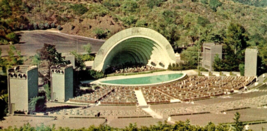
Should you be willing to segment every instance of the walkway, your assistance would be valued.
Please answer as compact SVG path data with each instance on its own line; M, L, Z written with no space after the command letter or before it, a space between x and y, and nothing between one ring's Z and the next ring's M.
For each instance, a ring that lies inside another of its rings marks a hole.
M136 93L137 100L139 104L139 107L143 109L141 110L143 110L149 114L154 118L158 119L162 119L163 117L155 112L148 106L141 90L135 90L135 95Z
M138 102L140 107L144 106L147 107L147 103L146 103L145 99L141 90L135 90L135 92L137 99Z
M149 107L145 107L147 108L142 108L142 110L143 110L149 114L154 118L159 119L163 119L163 116L162 116L155 112Z

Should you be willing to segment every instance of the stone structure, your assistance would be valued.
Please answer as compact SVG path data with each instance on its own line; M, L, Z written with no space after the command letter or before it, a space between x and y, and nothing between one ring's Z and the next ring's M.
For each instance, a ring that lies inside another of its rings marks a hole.
M51 99L57 101L61 102L65 102L69 100L69 98L72 98L73 96L73 69L72 65L57 65L51 67L51 77L52 81L51 94Z
M62 57L67 61L71 63L69 64L72 64L74 69L75 67L75 56L69 53L62 53Z
M204 43L203 46L202 62L202 67L210 71L214 70L213 69L212 64L213 66L214 59L216 55L216 53L219 57L220 58L222 59L222 45L216 45L213 43Z
M93 66L93 69L100 71L101 70L103 71L110 66L121 64L126 63L124 62L143 63L158 68L162 68L166 69L170 63L175 63L176 59L172 47L165 37L155 31L151 29L138 27L134 27L121 31L110 38L103 44L96 55Z
M258 49L248 48L247 48L245 52L245 73L244 71L245 76L257 76L257 59Z
M38 68L35 66L17 66L8 70L8 84L9 104L8 102L9 109L9 113L13 114L15 112L13 111L27 112L29 111L28 106L28 105L30 98L36 97L38 94Z

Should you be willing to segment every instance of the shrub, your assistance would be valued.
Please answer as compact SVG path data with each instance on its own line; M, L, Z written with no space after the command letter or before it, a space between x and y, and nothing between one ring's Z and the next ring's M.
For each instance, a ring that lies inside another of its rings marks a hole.
M88 11L88 9L82 4L75 4L71 7L72 9L76 15L82 15Z
M44 85L46 99L49 100L51 99L51 92L50 88L48 84Z
M0 37L0 45L3 44L1 45L6 45L10 43L7 41L7 40Z
M16 43L17 42L19 42L19 40L18 36L14 33L13 32L8 34L7 33L6 38Z
M154 6L158 7L164 2L168 0L147 0L147 6L152 9Z
M89 69L89 73L92 78L95 79L103 78L104 77L104 73L102 71L90 70Z
M24 29L24 25L22 23L20 26L20 30L23 30Z
M44 111L46 108L46 101L44 96L36 96L38 97L31 98L29 104L29 112L31 113L35 112Z
M244 64L239 64L239 69L241 77L242 76L244 76L244 72L245 68Z
M44 27L44 25L45 24L41 23L38 25L39 29L42 29L43 31Z
M138 18L132 15L129 16L121 18L121 22L122 21L124 25L129 26L130 26L136 23L138 19L136 19Z
M49 28L49 24L47 23L45 23L44 26L47 30Z
M55 23L53 23L55 22L51 23L51 28L55 28Z
M201 0L199 1L203 4L208 4L208 0Z
M62 28L59 24L57 27L58 30L62 30Z
M106 38L108 35L109 31L108 30L104 30L101 28L97 28L93 30L94 33L97 38L102 39Z
M209 3L210 8L212 9L214 9L212 10L216 12L217 11L217 7L221 6L223 4L218 0L210 0Z
M33 26L34 29L36 30L38 27L36 23L34 23Z

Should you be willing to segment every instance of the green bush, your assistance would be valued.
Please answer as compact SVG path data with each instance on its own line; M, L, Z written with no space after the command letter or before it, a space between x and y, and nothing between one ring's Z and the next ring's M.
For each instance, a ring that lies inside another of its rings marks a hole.
M61 25L58 25L57 28L58 30L62 30L62 29Z
M241 77L242 76L244 76L245 65L243 64L239 64L239 69Z
M48 100L52 99L51 98L51 92L50 88L48 84L45 84L44 86L46 98Z
M121 20L125 26L131 26L135 24L137 22L138 18L132 15L128 16L126 16L122 18L121 19Z
M161 4L166 1L168 0L147 0L147 2L146 2L148 7L152 9L155 5L157 7L161 6Z
M208 4L208 0L201 0L199 1L203 4Z
M6 37L8 39L11 41L13 41L15 43L19 42L19 39L17 35L16 34L12 32L12 33L7 34Z
M82 15L88 11L88 9L82 4L75 4L71 7L72 9L76 15Z
M210 0L209 3L210 8L214 10L212 11L215 11L216 12L218 7L222 5L222 3L218 0Z
M97 38L102 39L103 39L107 38L109 31L107 30L105 30L101 28L97 28L93 30L93 32Z
M104 73L102 71L90 70L89 69L89 73L91 77L91 78L96 79L103 78L104 77Z
M0 37L0 45L6 45L10 43L5 39Z
M38 97L31 98L29 104L29 111L30 113L44 111L46 108L46 100L44 96L36 96Z

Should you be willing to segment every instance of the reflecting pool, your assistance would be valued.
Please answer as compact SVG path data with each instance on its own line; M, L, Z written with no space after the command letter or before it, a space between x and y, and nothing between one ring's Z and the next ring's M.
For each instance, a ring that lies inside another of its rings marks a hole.
M185 75L182 73L176 73L174 74L169 74L159 75L147 76L141 77L143 76L132 78L119 79L113 80L102 80L101 83L107 84L124 85L142 85L157 84L164 83L172 81L179 79L183 76Z

